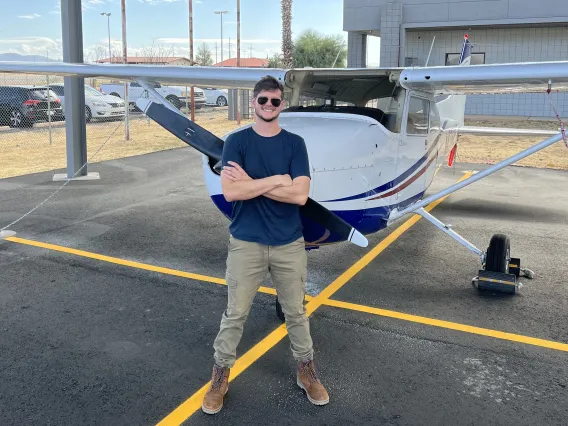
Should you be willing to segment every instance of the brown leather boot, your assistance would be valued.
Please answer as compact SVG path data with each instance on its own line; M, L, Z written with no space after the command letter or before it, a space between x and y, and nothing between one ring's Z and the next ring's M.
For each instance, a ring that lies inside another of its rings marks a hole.
M222 409L224 397L228 390L229 385L228 381L230 373L230 369L226 367L222 367L215 364L213 368L211 383L210 387L205 396L202 405L202 410L208 414L216 414Z
M319 405L326 405L329 401L329 396L326 390L318 378L315 370L314 361L302 361L298 362L297 373L297 385L305 391L308 399L312 404Z

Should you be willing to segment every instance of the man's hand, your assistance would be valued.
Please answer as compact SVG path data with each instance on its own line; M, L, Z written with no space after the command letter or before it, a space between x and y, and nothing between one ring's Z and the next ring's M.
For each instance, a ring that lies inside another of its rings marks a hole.
M252 180L241 166L233 161L230 161L227 163L233 166L224 166L223 169L222 174L230 180L233 181L237 181Z
M222 174L230 180L234 182L237 181L242 181L253 180L240 165L234 162L229 161L230 166L224 166L223 169ZM273 177L275 182L277 186L292 186L293 182L289 174L283 175L274 175Z
M230 161L226 165L221 172L221 180L223 195L228 202L251 199L264 194L267 192L280 187L292 187L293 183L290 175L276 175L261 179L252 179L238 163Z

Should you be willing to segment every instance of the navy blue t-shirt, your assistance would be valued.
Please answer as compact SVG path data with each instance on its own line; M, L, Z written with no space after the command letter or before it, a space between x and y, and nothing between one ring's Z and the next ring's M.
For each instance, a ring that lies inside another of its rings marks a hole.
M310 177L308 156L304 140L299 136L282 129L279 134L271 137L263 137L250 127L230 135L225 142L222 157L223 166L229 165L227 161L232 161L240 165L252 179L259 179L277 175L289 174L293 180L300 176ZM229 229L231 234L237 239L269 245L281 245L291 243L302 236L302 227L298 205L277 201L262 195L252 199L233 202L232 221Z

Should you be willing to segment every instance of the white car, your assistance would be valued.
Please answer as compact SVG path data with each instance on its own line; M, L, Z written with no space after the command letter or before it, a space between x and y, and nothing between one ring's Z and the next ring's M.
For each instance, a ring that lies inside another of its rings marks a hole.
M85 85L85 112L86 122L90 122L93 119L107 119L115 117L119 118L123 118L125 114L125 105L124 101L117 97L103 94L89 85ZM61 101L64 115L64 84L55 84L50 85L50 89L56 93Z
M164 86L154 82L152 85L156 92L165 98L173 105L179 109L183 108L189 101L190 95L190 89L183 86ZM138 98L147 96L147 92L138 82L128 82L128 91L129 103L134 106ZM102 92L119 98L124 99L124 84L102 84L100 88ZM195 109L199 109L206 103L206 99L201 89L195 87L194 94ZM154 98L153 93L148 96Z
M208 105L227 106L228 104L228 89L218 89L209 87L203 89L206 98L206 102Z

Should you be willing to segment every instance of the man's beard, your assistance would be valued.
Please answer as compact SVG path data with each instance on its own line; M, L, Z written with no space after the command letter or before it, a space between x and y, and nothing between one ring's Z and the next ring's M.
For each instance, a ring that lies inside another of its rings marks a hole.
M267 119L263 117L255 110L255 112L256 116L265 122L271 122L275 120L279 117L279 114L278 114L272 118Z

